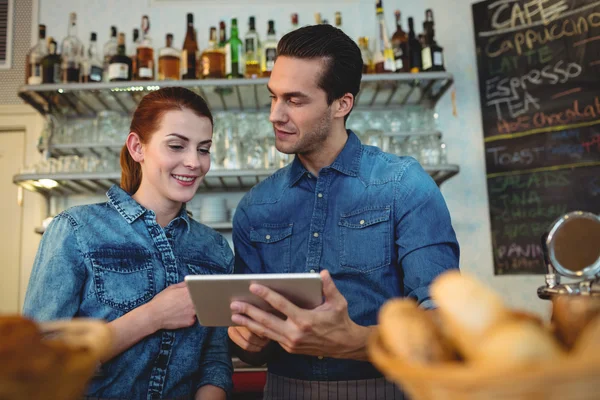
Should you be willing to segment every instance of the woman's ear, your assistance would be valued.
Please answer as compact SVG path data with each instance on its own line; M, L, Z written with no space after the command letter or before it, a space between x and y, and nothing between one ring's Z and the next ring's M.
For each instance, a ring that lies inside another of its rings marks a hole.
M138 134L134 132L130 132L126 140L126 144L129 152L134 161L138 162L142 162L144 159L143 148Z

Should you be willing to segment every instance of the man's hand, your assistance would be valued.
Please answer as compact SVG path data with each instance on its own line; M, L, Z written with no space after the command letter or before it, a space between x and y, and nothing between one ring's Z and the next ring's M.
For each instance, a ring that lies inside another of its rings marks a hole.
M321 275L325 300L323 304L312 310L306 310L299 308L280 295L264 286L256 284L250 286L250 291L261 297L277 310L287 317L286 321L247 303L236 301L230 305L233 312L232 321L237 324L245 327L259 337L268 338L277 342L289 353L363 360L367 360L366 344L371 328L359 326L350 319L348 312L348 303L341 293L337 289L328 271L322 271Z
M271 341L270 339L263 337L259 336L255 334L247 328L240 326L234 327L228 327L228 334L231 340L242 349L249 352L259 352L263 350Z

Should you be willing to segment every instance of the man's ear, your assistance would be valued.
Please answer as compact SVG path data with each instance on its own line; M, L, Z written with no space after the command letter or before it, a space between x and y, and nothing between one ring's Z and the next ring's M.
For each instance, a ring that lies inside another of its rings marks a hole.
M336 100L336 107L334 117L338 118L342 118L349 114L353 107L354 103L354 96L350 93L346 93L340 98Z
M142 162L144 159L143 148L138 134L134 132L130 132L126 140L126 145L130 154L134 161L138 162Z

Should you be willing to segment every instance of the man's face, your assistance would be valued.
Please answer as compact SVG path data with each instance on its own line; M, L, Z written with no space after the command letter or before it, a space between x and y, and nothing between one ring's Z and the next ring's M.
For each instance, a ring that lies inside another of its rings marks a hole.
M282 56L277 58L269 80L268 86L272 99L271 105L270 120L273 125L276 139L276 147L281 153L306 155L314 152L319 149L328 138L333 118L331 108L327 103L326 92L318 87L318 82L325 66L322 59L301 59Z

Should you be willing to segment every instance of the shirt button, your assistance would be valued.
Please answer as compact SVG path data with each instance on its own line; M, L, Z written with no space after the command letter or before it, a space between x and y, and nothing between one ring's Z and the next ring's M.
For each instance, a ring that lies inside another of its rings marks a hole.
M322 356L318 356L318 357L319 360L323 360L324 357Z
M319 236L319 233L315 232L314 234L313 232L313 236L316 238L320 237Z
M360 222L360 225L364 225L365 224L365 220L360 220L359 224Z
M271 239L271 235L266 235L265 238L266 240L270 240Z
M321 198L323 197L323 194L322 193L318 193L318 197Z

